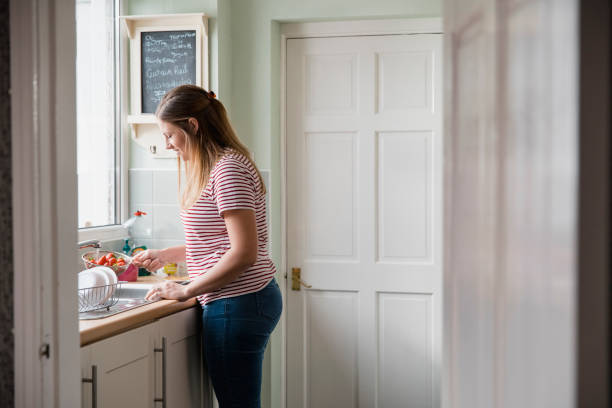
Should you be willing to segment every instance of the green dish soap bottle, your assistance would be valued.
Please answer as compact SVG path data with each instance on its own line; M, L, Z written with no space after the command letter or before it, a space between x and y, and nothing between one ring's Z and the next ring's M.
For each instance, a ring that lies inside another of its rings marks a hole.
M123 248L122 251L125 254L129 256L131 251L131 248L129 244L129 239L125 239L125 243Z

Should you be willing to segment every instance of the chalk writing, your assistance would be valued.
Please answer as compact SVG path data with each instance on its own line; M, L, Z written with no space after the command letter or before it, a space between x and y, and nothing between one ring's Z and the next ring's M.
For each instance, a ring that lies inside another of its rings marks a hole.
M185 30L183 31L165 31L141 32L141 71L142 103L142 113L154 113L161 99L166 92L175 87L184 84L196 84L196 30Z

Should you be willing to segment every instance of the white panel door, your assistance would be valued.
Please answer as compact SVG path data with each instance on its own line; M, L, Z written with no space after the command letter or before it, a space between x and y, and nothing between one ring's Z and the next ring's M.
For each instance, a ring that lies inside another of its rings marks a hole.
M290 39L287 43L287 180L288 270L299 266L304 281L313 288L293 292L289 273L287 304L287 406L292 408L359 407L440 407L442 233L441 34L403 35Z

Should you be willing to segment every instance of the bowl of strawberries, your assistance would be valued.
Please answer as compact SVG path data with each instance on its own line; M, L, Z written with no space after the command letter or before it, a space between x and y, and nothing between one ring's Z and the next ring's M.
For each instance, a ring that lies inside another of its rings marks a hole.
M89 252L82 254L82 259L87 269L99 266L105 266L112 269L118 277L125 273L130 265L131 259L124 254L112 251L100 250Z

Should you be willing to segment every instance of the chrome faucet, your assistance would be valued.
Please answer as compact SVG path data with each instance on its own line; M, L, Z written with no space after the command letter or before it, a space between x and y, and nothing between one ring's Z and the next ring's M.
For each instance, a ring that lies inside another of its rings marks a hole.
M78 244L79 249L82 249L90 247L95 248L101 248L101 242L98 240L86 240L88 241L83 241L78 243Z

